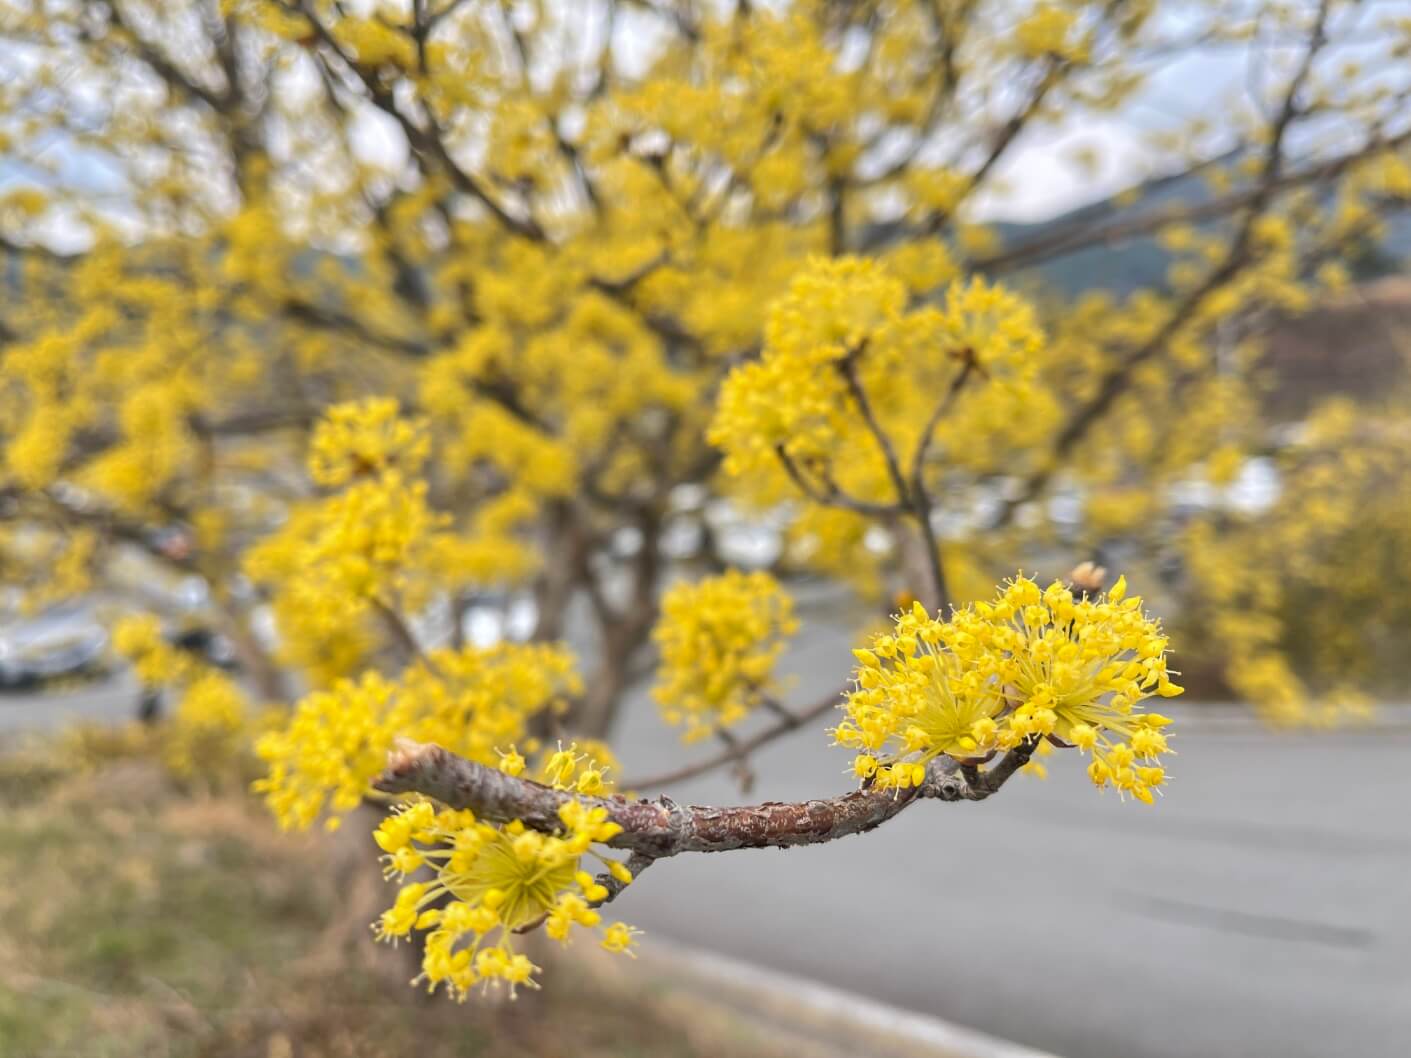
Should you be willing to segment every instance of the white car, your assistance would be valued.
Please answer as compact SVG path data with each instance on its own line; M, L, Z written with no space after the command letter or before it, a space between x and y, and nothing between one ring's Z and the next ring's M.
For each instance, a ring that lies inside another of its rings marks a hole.
M29 690L52 680L69 676L99 676L105 671L108 636L90 603L70 603L57 606L33 618L13 621L0 625L0 691Z

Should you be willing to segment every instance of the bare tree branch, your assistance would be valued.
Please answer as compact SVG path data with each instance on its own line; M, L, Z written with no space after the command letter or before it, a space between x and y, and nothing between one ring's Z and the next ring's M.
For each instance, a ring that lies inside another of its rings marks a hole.
M937 538L931 520L931 505L924 493L913 490L904 476L894 447L876 415L856 370L856 357L862 352L860 347L856 352L841 361L839 365L849 390L883 455L888 474L898 495L899 504L914 517L926 555L927 584L925 606L934 612L942 611L948 603L948 590ZM962 372L950 395L957 393L968 372Z
M1192 206L1180 205L1156 209L1134 217L1119 218L1105 224L1095 224L1084 218L1044 233L1032 239L973 261L977 269L995 274L1035 265L1097 245L1113 244L1178 225L1193 225L1220 219L1249 206L1267 191L1264 183L1227 193ZM1394 151L1411 144L1411 127L1397 134L1385 137L1374 137L1358 149L1291 172L1282 173L1269 185L1274 191L1281 192L1337 179L1358 164L1382 152ZM1193 167L1193 171L1210 166L1208 162Z
M785 712L777 722L747 739L736 739L722 751L694 763L640 780L623 781L619 784L626 790L642 790L666 787L709 772L736 761L746 759L758 749L803 726L836 707L843 692L841 690L824 697L801 712Z
M1027 478L1018 493L1004 504L990 530L1006 526L1021 505L1037 498L1057 470L1059 458L1070 453L1127 389L1140 366L1161 352L1212 294L1239 274L1254 254L1254 228L1281 188L1284 143L1288 132L1300 114L1298 99L1309 77L1316 57L1327 44L1326 22L1331 0L1323 0L1309 32L1304 56L1288 84L1266 148L1259 182L1248 200L1243 218L1221 261L1181 299L1158 330L1106 374L1094 395L1077 406L1055 439L1051 460Z
M403 112L385 86L378 81L376 74L360 65L319 17L308 0L300 0L296 9L308 20L320 43L354 75L368 93L367 99L399 124L417 158L433 160L449 178L455 187L478 201L506 229L524 238L541 242L546 240L546 234L533 218L520 218L509 213L476 178L468 173L452 156L431 113L425 113L425 127L420 126Z
M139 33L117 0L112 0L107 6L108 15L115 27L120 30L131 43L138 57L176 93L201 102L218 112L227 112L234 103L238 86L232 83L224 95L196 80L178 66L162 52L155 42Z
M378 614L392 639L408 663L418 663L428 670L432 675L439 678L442 674L437 666L428 656L406 622L396 608L373 596L370 601L373 609Z
M623 830L604 844L653 860L690 852L719 852L745 848L783 848L824 843L877 828L917 800L980 801L992 795L1029 760L1035 745L1027 741L1014 748L990 771L980 773L982 784L972 785L950 758L938 757L928 766L926 778L919 786L894 790L863 789L825 799L732 807L682 806L666 797L633 801L621 796L592 798L553 788L462 758L439 746L404 741L390 753L387 769L372 783L375 789L390 794L420 793L455 809L468 809L489 822L522 821L526 827L549 834L563 831L558 809L576 799L591 809L600 808Z
M775 455L792 481L808 499L820 505L838 507L871 516L888 516L901 513L902 507L896 504L878 504L856 498L843 493L835 481L830 478L825 479L821 488L806 477L802 470L788 453L783 444L775 446Z

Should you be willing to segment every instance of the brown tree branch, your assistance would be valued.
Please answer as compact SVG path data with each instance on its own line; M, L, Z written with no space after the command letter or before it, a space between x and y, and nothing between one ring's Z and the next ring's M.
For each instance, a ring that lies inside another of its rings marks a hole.
M873 409L856 369L856 358L862 352L860 348L839 363L840 368L850 393L857 404L865 423L879 446L900 504L916 521L925 555L929 583L926 588L924 604L933 612L940 612L948 604L948 590L937 538L931 520L931 504L924 492L914 492L904 476L894 447ZM968 373L964 371L952 389L952 395L958 391Z
M820 505L838 507L861 514L880 517L898 514L903 509L897 504L877 504L845 494L831 477L824 479L821 488L806 477L802 470L788 453L783 444L775 446L775 454L790 479L809 500Z
M1053 459L1026 479L1018 494L1007 501L990 527L992 531L1006 526L1022 504L1037 498L1059 467L1058 460L1072 451L1127 390L1139 367L1162 351L1213 293L1238 276L1254 254L1254 233L1257 221L1270 206L1282 185L1283 148L1288 132L1300 114L1298 99L1312 70L1315 59L1327 43L1325 28L1331 0L1323 0L1310 30L1303 59L1286 88L1279 112L1272 124L1259 180L1249 199L1239 227L1223 257L1198 285L1185 295L1156 332L1103 377L1095 394L1075 408L1053 443Z
M154 41L140 34L117 0L107 4L106 10L113 24L131 43L138 58L176 93L201 102L218 112L227 112L234 103L237 85L231 84L224 95L196 80L164 54Z
M309 0L299 0L296 10L306 18L319 42L353 75L366 91L368 101L392 118L401 128L413 153L422 161L434 161L457 189L475 199L508 231L532 241L545 242L547 235L532 217L522 218L510 214L473 175L466 171L452 156L429 109L424 116L425 127L418 125L397 104L388 88L379 81L377 73L360 65L319 17Z
M396 608L376 597L371 597L369 601L374 611L378 614L390 636L407 664L420 664L435 677L440 678L442 674L439 668L429 657L406 622Z
M1035 747L1027 741L1011 751L975 785L966 779L953 760L939 756L928 766L926 778L919 786L898 790L863 789L830 798L787 803L771 802L735 807L681 806L665 796L652 800L629 800L622 796L592 798L553 788L462 758L439 746L403 741L391 752L386 770L372 783L375 789L391 795L419 793L455 809L468 809L489 822L522 821L527 828L550 834L564 830L557 811L567 802L577 800L591 809L602 808L623 831L604 843L652 861L683 853L728 851L745 848L783 848L824 843L877 828L917 800L980 801L992 795L1027 762Z
M878 420L856 370L856 359L864 352L865 343L839 362L839 368L850 394L856 403L865 423L876 442L883 457L889 477L897 493L898 503L905 507L910 505L909 489L900 469L900 464L890 439Z
M837 706L843 692L839 691L824 697L801 712L788 712L780 716L778 721L747 739L736 738L734 743L721 751L694 763L640 780L620 782L622 788L633 791L666 787L709 772L728 764L747 758L760 748L801 727Z
M1263 182L1190 206L1178 205L1152 210L1139 216L1119 218L1105 224L1094 224L1084 219L1058 228L974 261L975 268L993 274L1029 267L1097 245L1112 244L1153 233L1170 226L1199 224L1220 219L1247 207L1267 192ZM1397 134L1385 137L1375 136L1361 147L1330 159L1290 172L1282 173L1268 185L1273 191L1282 192L1337 179L1359 163L1385 151L1394 151L1411 144L1411 127ZM1193 167L1192 171L1208 167L1213 163L1205 162Z

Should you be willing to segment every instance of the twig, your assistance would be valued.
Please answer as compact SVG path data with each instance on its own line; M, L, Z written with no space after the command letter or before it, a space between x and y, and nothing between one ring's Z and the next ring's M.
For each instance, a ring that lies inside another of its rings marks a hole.
M979 782L975 789L981 796L979 800L996 792L1015 774L1029 763L1041 740L1040 736L1031 736L1005 754L995 766L987 771L979 771Z
M1056 471L1059 458L1069 453L1126 390L1138 367L1161 351L1214 292L1238 275L1250 258L1256 224L1282 185L1283 146L1288 130L1300 114L1297 99L1306 82L1317 54L1328 43L1324 27L1330 4L1325 0L1319 7L1302 62L1289 83L1280 111L1272 127L1259 183L1247 200L1247 211L1221 262L1195 287L1186 294L1156 332L1103 377L1096 393L1073 412L1053 443L1051 460L1027 478L1022 488L1001 509L989 528L992 532L1007 525L1021 505L1038 497Z
M366 99L398 123L418 159L436 162L458 190L475 199L507 230L530 241L545 242L548 236L532 217L520 218L509 213L476 178L454 160L430 111L425 112L425 127L420 126L403 112L387 89L378 82L376 74L361 66L319 17L310 0L298 0L296 10L306 18L319 42L361 83L368 94Z
M719 727L715 733L718 739L734 757L733 773L742 795L748 795L752 790L757 777L746 754L739 752L740 743L736 736L724 727Z
M175 92L200 101L219 113L227 113L233 104L236 85L230 85L228 94L219 93L190 76L161 51L155 42L139 33L118 2L107 4L108 16L113 24L132 44L140 60L144 63Z
M632 791L665 787L709 772L717 768L750 755L763 746L799 728L836 707L842 692L836 692L823 698L800 713L788 711L776 723L747 739L736 739L733 746L697 762L663 773L639 780L620 782L621 788Z
M783 848L824 843L877 828L918 800L979 801L994 794L1030 757L1034 746L1027 742L1009 752L977 788L965 779L954 761L941 756L932 760L921 785L897 790L862 789L830 798L787 803L767 802L739 807L680 806L667 797L634 801L621 797L586 797L507 774L489 766L462 758L439 746L403 741L391 752L387 768L372 786L387 794L421 793L455 809L468 809L489 822L521 821L526 827L549 834L563 831L558 809L574 799L591 809L603 808L609 820L623 829L604 844L654 860L689 852L719 852L745 848Z
M913 455L911 477L913 490L924 495L924 472L925 462L934 438L934 434L941 421L953 407L960 392L972 374L978 369L973 350L967 349L963 351L964 365L936 406L924 427Z
M441 678L443 674L438 667L425 652L405 621L395 608L375 596L370 599L373 608L379 615L391 636L408 660L420 663L434 676Z
M620 881L607 870L596 876L595 881L608 890L608 895L601 900L592 902L589 906L600 907L614 900L631 883ZM624 865L631 874L633 882L654 862L654 858L634 851Z
M820 505L837 507L872 516L888 516L901 513L902 508L895 504L878 504L856 498L843 492L832 478L824 478L822 490L804 475L803 471L788 453L784 445L780 444L774 448L776 456L792 481L809 500Z
M857 374L856 361L866 349L865 341L837 364L850 393L857 405L865 423L876 441L884 459L889 477L897 493L898 502L904 507L911 507L911 496L891 441L878 420Z
M922 431L913 456L911 474L911 498L927 552L927 561L932 583L931 609L939 614L944 611L949 602L949 591L943 561L931 521L933 503L925 482L925 465L936 429L943 418L951 409L970 376L979 369L973 349L967 348L963 350L964 364L945 394L935 408Z
M900 464L891 441L878 420L856 370L856 360L865 348L865 342L838 364L846 384L881 451L901 506L914 517L922 539L930 582L928 608L934 612L942 612L948 601L948 591L938 541L932 523L929 497L912 489L903 475ZM959 392L957 384L952 387L952 393Z
M1196 225L1220 219L1245 208L1261 194L1263 186L1257 185L1234 191L1195 205L1162 207L1134 217L1122 217L1107 223L1076 222L974 261L975 268L992 275L1040 264L1051 259L1064 257L1095 245L1120 243L1173 226ZM1272 185L1276 192L1336 179L1353 167L1379 153L1397 150L1411 142L1411 128L1392 136L1372 139L1361 147L1323 162L1281 175ZM1197 170L1213 163L1206 162L1192 168Z

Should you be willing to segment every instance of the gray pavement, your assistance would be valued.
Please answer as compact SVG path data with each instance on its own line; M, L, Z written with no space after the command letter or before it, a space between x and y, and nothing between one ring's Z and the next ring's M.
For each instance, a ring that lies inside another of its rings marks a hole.
M127 671L101 683L76 683L72 688L34 694L0 693L0 737L16 737L30 732L53 733L71 723L89 721L116 722L136 718L140 694L139 683Z
M1053 756L1047 782L1023 776L986 804L919 804L876 832L817 848L750 851L663 861L614 907L625 919L653 932L875 997L1071 1058L1407 1058L1411 1050L1411 728L1392 722L1373 732L1281 736L1265 732L1233 711L1176 726L1169 793L1151 808L1094 792L1075 754ZM829 746L822 723L758 754L754 800L806 798L847 789L846 752ZM813 628L809 646L788 659L793 671L805 673L793 700L811 701L846 674L846 633ZM689 757L644 707L628 714L615 741L630 772ZM672 796L696 804L740 801L727 775L681 783Z
M986 804L918 804L876 832L818 848L754 851L662 861L614 907L623 918L653 933L874 997L1072 1058L1406 1058L1411 1049L1411 727L1394 722L1366 733L1272 735L1227 710L1176 726L1169 794L1152 809L1098 794L1089 788L1076 755L1055 755L1047 782L1022 777ZM829 745L821 723L759 753L753 800L818 797L848 789L847 753ZM0 732L58 725L70 716L131 716L136 690L126 684L37 699L0 698ZM848 666L848 632L810 621L807 646L792 652L782 667L802 675L791 699L808 702L842 681ZM614 741L629 772L655 771L712 747L682 747L641 700L629 710ZM725 803L742 800L726 774L683 783L670 792L682 801Z

